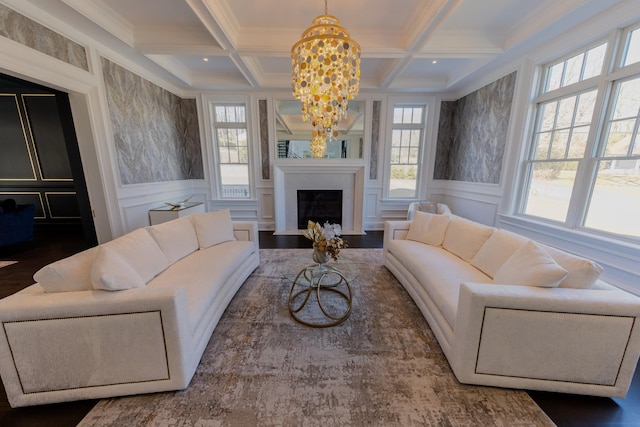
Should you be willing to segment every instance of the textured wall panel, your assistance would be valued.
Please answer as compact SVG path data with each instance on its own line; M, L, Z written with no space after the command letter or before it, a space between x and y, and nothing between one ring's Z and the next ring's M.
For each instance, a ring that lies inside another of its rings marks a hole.
M381 101L373 101L372 122L370 161L369 178L371 180L376 180L378 176L378 154L380 138L380 128L381 106Z
M122 184L133 184L204 178L196 104L195 100L181 98L106 59L102 58L102 65L112 126Z
M502 168L516 77L516 71L506 76L454 102L443 102L440 119L434 178L461 181L498 184Z
M0 3L0 35L72 65L87 71L89 71L87 55L85 47L63 36L36 22L5 6Z
M454 114L456 110L457 101L443 101L441 105L439 121L437 145L436 150L436 156L434 170L434 179L439 179L444 180L449 179L448 172L448 166L449 154L453 144Z
M260 142L262 165L262 179L266 180L270 179L270 161L269 138L269 134L267 100L263 99L258 101L259 105L260 138Z

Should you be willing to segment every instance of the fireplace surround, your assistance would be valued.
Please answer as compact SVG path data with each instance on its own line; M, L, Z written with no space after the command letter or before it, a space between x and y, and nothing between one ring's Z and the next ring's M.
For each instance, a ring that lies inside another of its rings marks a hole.
M282 159L282 161L274 165L274 198L275 234L300 234L302 230L298 229L297 206L297 190L342 190L342 228L343 234L350 235L365 234L363 228L364 177L365 171L364 161L360 159Z

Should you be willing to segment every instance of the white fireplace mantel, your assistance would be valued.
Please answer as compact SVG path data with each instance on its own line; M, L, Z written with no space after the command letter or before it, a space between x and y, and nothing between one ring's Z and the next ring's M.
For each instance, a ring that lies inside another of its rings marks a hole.
M363 159L284 159L274 165L275 234L301 234L297 227L297 190L342 190L343 194L342 213L343 222L341 226L345 235L364 234L363 222L364 185L365 167Z

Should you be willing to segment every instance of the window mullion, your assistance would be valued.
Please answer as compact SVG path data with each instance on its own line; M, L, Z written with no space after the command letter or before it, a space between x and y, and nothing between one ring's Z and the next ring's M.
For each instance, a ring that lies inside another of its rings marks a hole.
M612 89L612 84L608 82L606 76L600 79L593 114L593 118L588 137L584 157L579 163L576 175L576 185L570 203L567 217L568 227L573 228L583 227L592 191L597 175L598 161L595 156L604 149L599 147L604 146L599 142L604 138L605 124L607 115L607 111Z

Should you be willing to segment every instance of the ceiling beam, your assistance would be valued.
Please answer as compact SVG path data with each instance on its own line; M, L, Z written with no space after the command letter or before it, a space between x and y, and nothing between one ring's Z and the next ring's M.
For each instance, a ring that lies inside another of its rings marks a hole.
M251 87L260 87L259 76L255 74L252 66L245 62L241 55L237 51L237 47L236 43L238 26L231 12L224 7L224 2L212 0L185 0L205 27L216 40L222 49L227 52L230 58L247 81Z
M421 14L416 14L415 22L407 27L416 29L412 33L408 35L406 54L402 59L394 62L394 66L387 70L386 74L381 81L381 88L389 88L392 84L402 73L409 65L413 59L415 54L419 52L430 37L434 35L437 29L456 8L460 5L463 0L440 0L433 3L427 3Z

